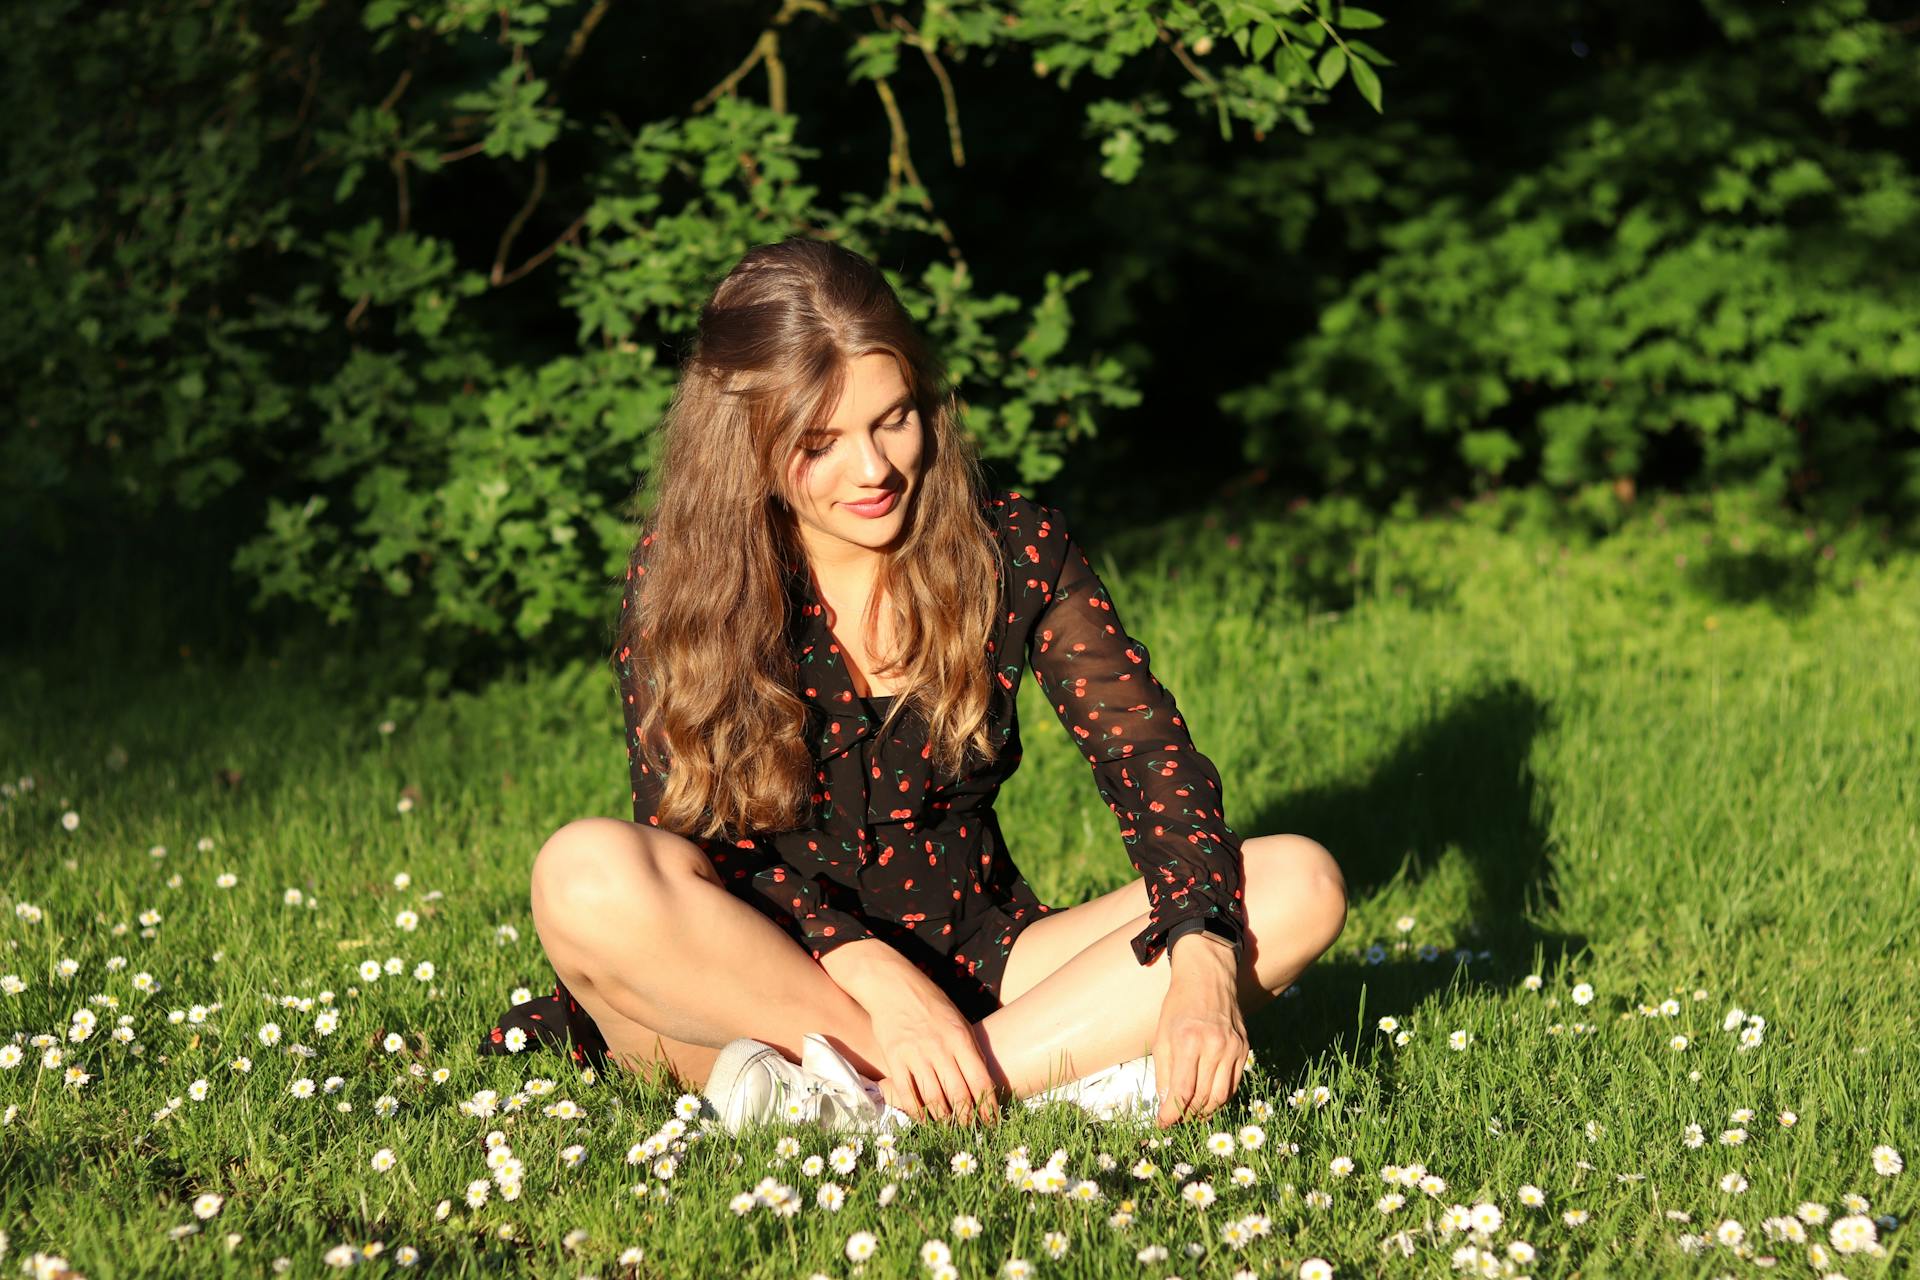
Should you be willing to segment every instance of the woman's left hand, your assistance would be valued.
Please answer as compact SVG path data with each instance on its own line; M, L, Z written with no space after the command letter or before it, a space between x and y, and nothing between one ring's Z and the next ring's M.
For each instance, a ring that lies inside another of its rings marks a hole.
M1156 1029L1153 1048L1156 1083L1161 1103L1156 1123L1163 1129L1185 1118L1209 1116L1233 1095L1245 1068L1249 1045L1237 995L1237 952L1202 935L1186 935L1175 944L1180 950L1177 958L1169 951L1172 976Z

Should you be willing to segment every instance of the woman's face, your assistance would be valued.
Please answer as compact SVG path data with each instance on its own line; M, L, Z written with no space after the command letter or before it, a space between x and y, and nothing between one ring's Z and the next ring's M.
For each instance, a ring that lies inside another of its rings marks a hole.
M886 352L864 354L853 362L841 397L824 428L804 438L789 463L790 504L800 528L800 536L817 563L843 559L857 547L878 551L893 541L903 527L906 506L917 490L924 437L923 425L896 360ZM887 500L877 507L859 506L876 497Z

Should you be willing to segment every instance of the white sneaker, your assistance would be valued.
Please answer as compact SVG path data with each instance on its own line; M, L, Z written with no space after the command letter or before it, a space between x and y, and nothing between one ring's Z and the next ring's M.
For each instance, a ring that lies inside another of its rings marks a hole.
M1069 1102L1079 1106L1099 1121L1130 1120L1150 1120L1158 1113L1159 1103L1152 1054L1115 1064L1023 1100L1029 1109L1037 1109L1055 1102Z
M702 1092L725 1129L736 1133L747 1127L778 1123L814 1125L826 1130L870 1132L910 1126L910 1118L887 1103L877 1085L867 1080L818 1033L807 1033L803 1040L803 1062L792 1063L774 1047L750 1038L738 1038L722 1048Z

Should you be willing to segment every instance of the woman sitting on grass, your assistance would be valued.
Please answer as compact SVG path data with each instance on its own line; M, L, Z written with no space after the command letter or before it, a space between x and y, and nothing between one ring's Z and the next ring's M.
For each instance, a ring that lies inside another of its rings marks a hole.
M994 1122L1001 1099L1071 1100L1100 1115L1153 1113L1161 1125L1212 1113L1233 1094L1248 1060L1244 1015L1284 990L1342 931L1344 879L1324 847L1296 834L1239 839L1225 822L1220 782L1058 512L1016 492L989 493L944 375L884 277L866 258L824 242L795 238L749 251L707 301L667 419L652 517L631 558L614 653L627 729L635 819L572 820L546 840L532 868L532 917L556 977L553 996L511 1008L482 1042L482 1052L520 1051L532 1036L595 1065L664 1066L702 1090L727 1129L787 1118L845 1130L884 1128L922 1118ZM1072 908L1044 905L1011 859L992 805L1022 758L1014 695L1028 663L1112 810L1139 879Z

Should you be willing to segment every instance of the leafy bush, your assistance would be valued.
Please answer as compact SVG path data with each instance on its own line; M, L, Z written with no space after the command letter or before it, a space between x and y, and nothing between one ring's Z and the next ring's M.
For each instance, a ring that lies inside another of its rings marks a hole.
M1345 33L1380 25L1367 10L1302 0L927 5L911 22L904 7L789 0L755 33L731 6L381 0L362 6L182 0L105 7L40 0L20 7L4 53L8 226L0 280L13 302L0 328L21 427L0 438L0 505L23 537L53 548L110 511L197 511L234 492L257 504L260 523L231 563L257 586L255 604L287 598L343 623L378 605L421 637L539 637L555 626L598 626L631 540L624 503L653 461L652 427L670 397L676 350L717 278L751 245L806 232L906 268L889 273L959 378L982 453L1028 484L1046 479L1104 409L1137 401L1132 374L1117 358L1073 350L1071 296L1087 272L1045 269L1027 294L984 287L920 179L894 85L911 73L938 87L957 164L963 143L956 106L969 87L947 64L1029 56L1039 78L1025 101L993 102L992 122L1046 110L1082 71L1106 80L1148 57L1178 59L1193 116L1209 124L1307 128L1307 111L1344 79L1378 110L1377 51ZM1151 93L1088 104L1085 123L1109 181L1125 183L1141 171L1141 144L1177 136L1165 99ZM808 181L840 153L808 142L885 122L885 190ZM710 67L677 64L666 31L688 46L746 58L716 85ZM816 95L814 112L788 100L821 75L874 96Z

